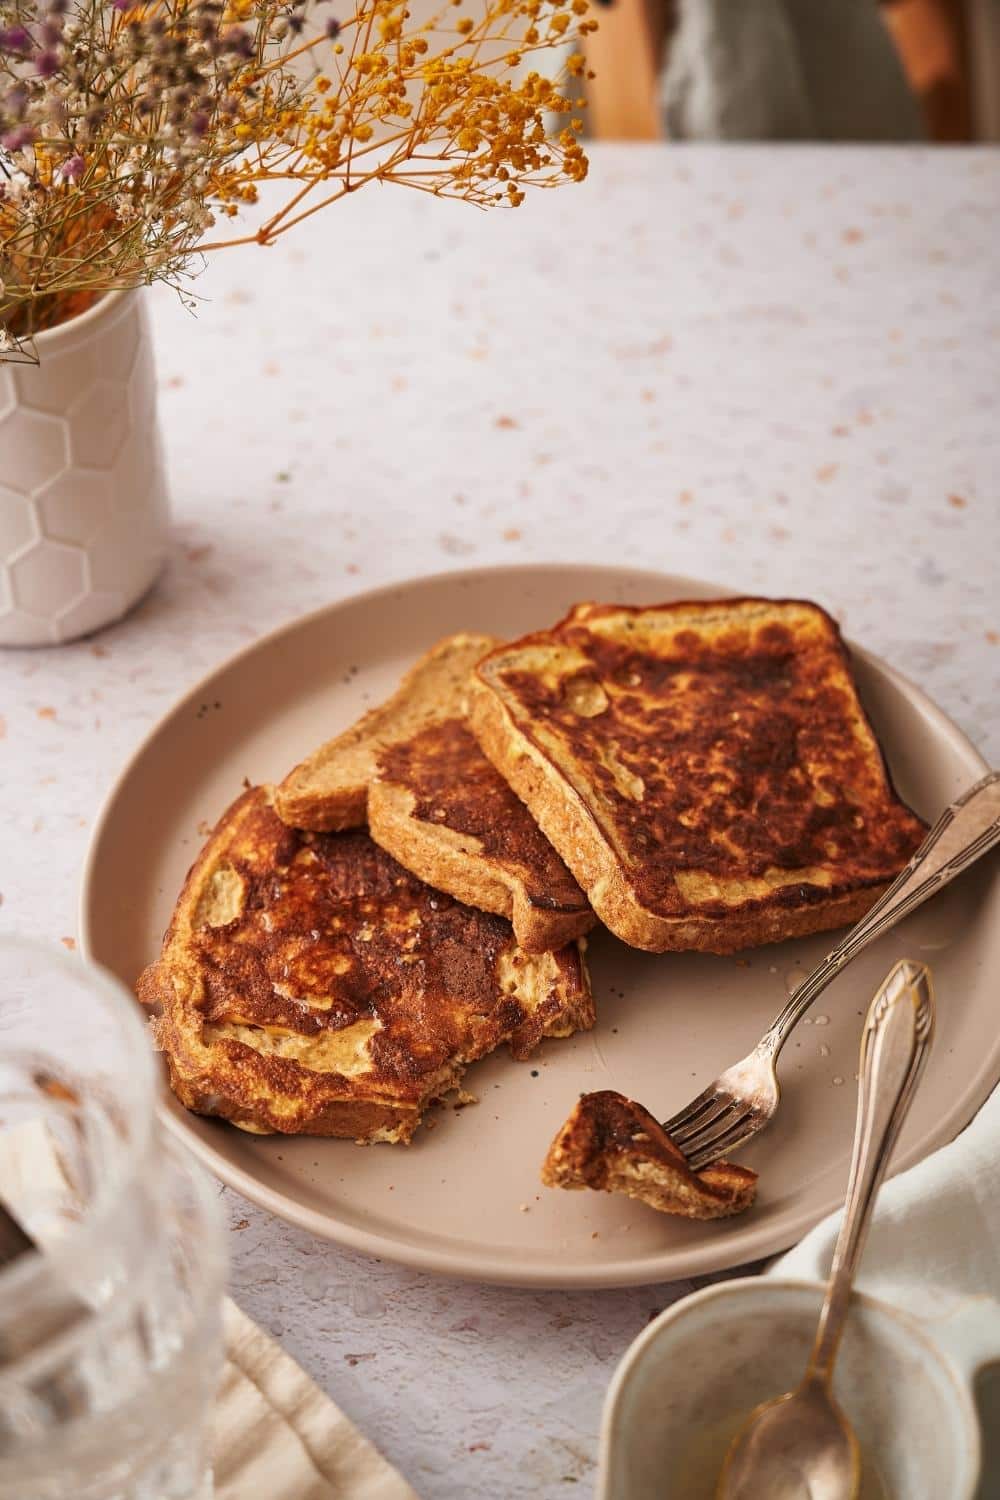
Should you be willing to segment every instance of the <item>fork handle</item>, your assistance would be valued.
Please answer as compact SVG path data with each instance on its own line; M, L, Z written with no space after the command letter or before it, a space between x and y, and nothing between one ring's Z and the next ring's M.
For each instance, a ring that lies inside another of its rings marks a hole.
M1000 771L991 771L945 810L907 865L876 903L795 990L756 1048L774 1061L794 1027L829 984L854 957L1000 842Z
M856 1129L844 1213L833 1256L829 1281L806 1377L828 1380L836 1357L856 1271L864 1246L874 1203L926 1061L934 1030L934 1008L930 972L925 965L904 959L894 966L876 993L868 1012L861 1041Z

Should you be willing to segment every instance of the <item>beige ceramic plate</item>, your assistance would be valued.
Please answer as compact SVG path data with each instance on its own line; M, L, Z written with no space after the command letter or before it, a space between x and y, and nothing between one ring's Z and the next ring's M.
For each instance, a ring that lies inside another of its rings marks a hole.
M746 958L641 954L599 935L590 950L599 1021L593 1034L544 1045L529 1063L517 1064L501 1053L470 1070L466 1080L481 1102L460 1112L443 1109L410 1148L253 1136L165 1104L166 1120L218 1176L275 1213L330 1239L421 1268L491 1281L540 1286L610 1286L686 1277L742 1263L785 1248L840 1201L845 1186L855 1109L854 1078L860 1019L876 984L900 953L928 960L937 980L940 1020L936 1047L894 1165L907 1165L949 1139L968 1121L1000 1076L1000 1030L996 1022L996 975L1000 968L1000 884L993 868L974 870L855 963L818 1004L818 1014L791 1039L782 1061L783 1104L778 1121L742 1158L762 1174L758 1204L743 1217L711 1224L684 1223L612 1196L544 1190L537 1175L547 1145L580 1091L611 1087L633 1095L665 1117L754 1042L793 986L829 946L823 936L752 952ZM691 580L610 568L541 566L445 575L390 588L330 606L263 639L211 675L167 715L125 769L98 820L84 877L81 929L85 951L130 984L155 955L181 882L202 841L198 829L215 820L244 782L278 778L305 753L385 696L414 657L443 634L464 629L514 636L551 622L577 600L653 602L721 593ZM923 695L880 663L859 654L857 668L862 694L883 740L901 795L930 818L986 768L966 738Z

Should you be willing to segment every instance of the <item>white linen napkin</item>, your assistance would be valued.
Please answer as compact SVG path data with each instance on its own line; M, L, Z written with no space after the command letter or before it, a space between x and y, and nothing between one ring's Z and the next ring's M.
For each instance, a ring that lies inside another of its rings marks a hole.
M919 1318L945 1316L966 1298L988 1295L1000 1300L1000 1092L998 1088L961 1135L914 1167L882 1185L857 1279L858 1288ZM839 1211L819 1224L796 1246L768 1269L768 1276L826 1280L842 1215ZM981 1500L997 1500L1000 1488L1000 1362L994 1371L979 1380L976 1393L984 1442L984 1466L980 1489Z
M858 1288L918 1315L927 1315L927 1288L934 1287L935 1299L990 1295L1000 1300L1000 1088L994 1092L969 1126L951 1143L881 1187L858 1278ZM768 1270L770 1275L826 1279L841 1218L839 1211L822 1222ZM942 1301L936 1299L936 1312L945 1311Z
M227 1298L224 1308L226 1363L214 1411L214 1500L247 1500L250 1496L278 1500L418 1500L414 1491L290 1357Z

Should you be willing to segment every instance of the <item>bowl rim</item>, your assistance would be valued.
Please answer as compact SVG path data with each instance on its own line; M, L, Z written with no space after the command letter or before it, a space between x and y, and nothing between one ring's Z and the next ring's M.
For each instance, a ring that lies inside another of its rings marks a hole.
M733 1298L746 1300L754 1294L779 1296L807 1292L822 1296L827 1283L806 1278L757 1275L725 1280L695 1291L670 1305L633 1340L617 1365L605 1396L602 1410L595 1500L624 1500L610 1490L610 1460L614 1447L624 1440L619 1430L622 1398L651 1346L660 1340L665 1331L696 1309L712 1302ZM947 1350L938 1343L920 1319L890 1303L855 1288L851 1295L852 1305L856 1304L888 1317L903 1328L906 1334L918 1343L926 1357L936 1361L950 1383L960 1413L957 1446L964 1461L965 1473L956 1475L960 1487L939 1500L974 1500L982 1462L981 1434L971 1386Z

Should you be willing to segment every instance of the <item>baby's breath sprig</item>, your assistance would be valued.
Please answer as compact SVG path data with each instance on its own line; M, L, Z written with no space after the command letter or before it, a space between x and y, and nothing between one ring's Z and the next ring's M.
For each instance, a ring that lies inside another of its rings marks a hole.
M593 28L585 0L470 0L450 0L430 21L414 24L405 0L364 0L348 18L326 15L330 0L318 0L319 29L302 0L0 0L0 358L29 354L31 334L54 325L109 289L163 280L183 292L203 255L238 243L268 244L317 211L371 181L390 182L483 205L522 203L527 188L583 180L588 164L579 140L583 56L566 45ZM288 191L280 208L254 227L220 228L256 203L263 182L285 183ZM554 79L532 65L533 55L557 48L566 53Z

